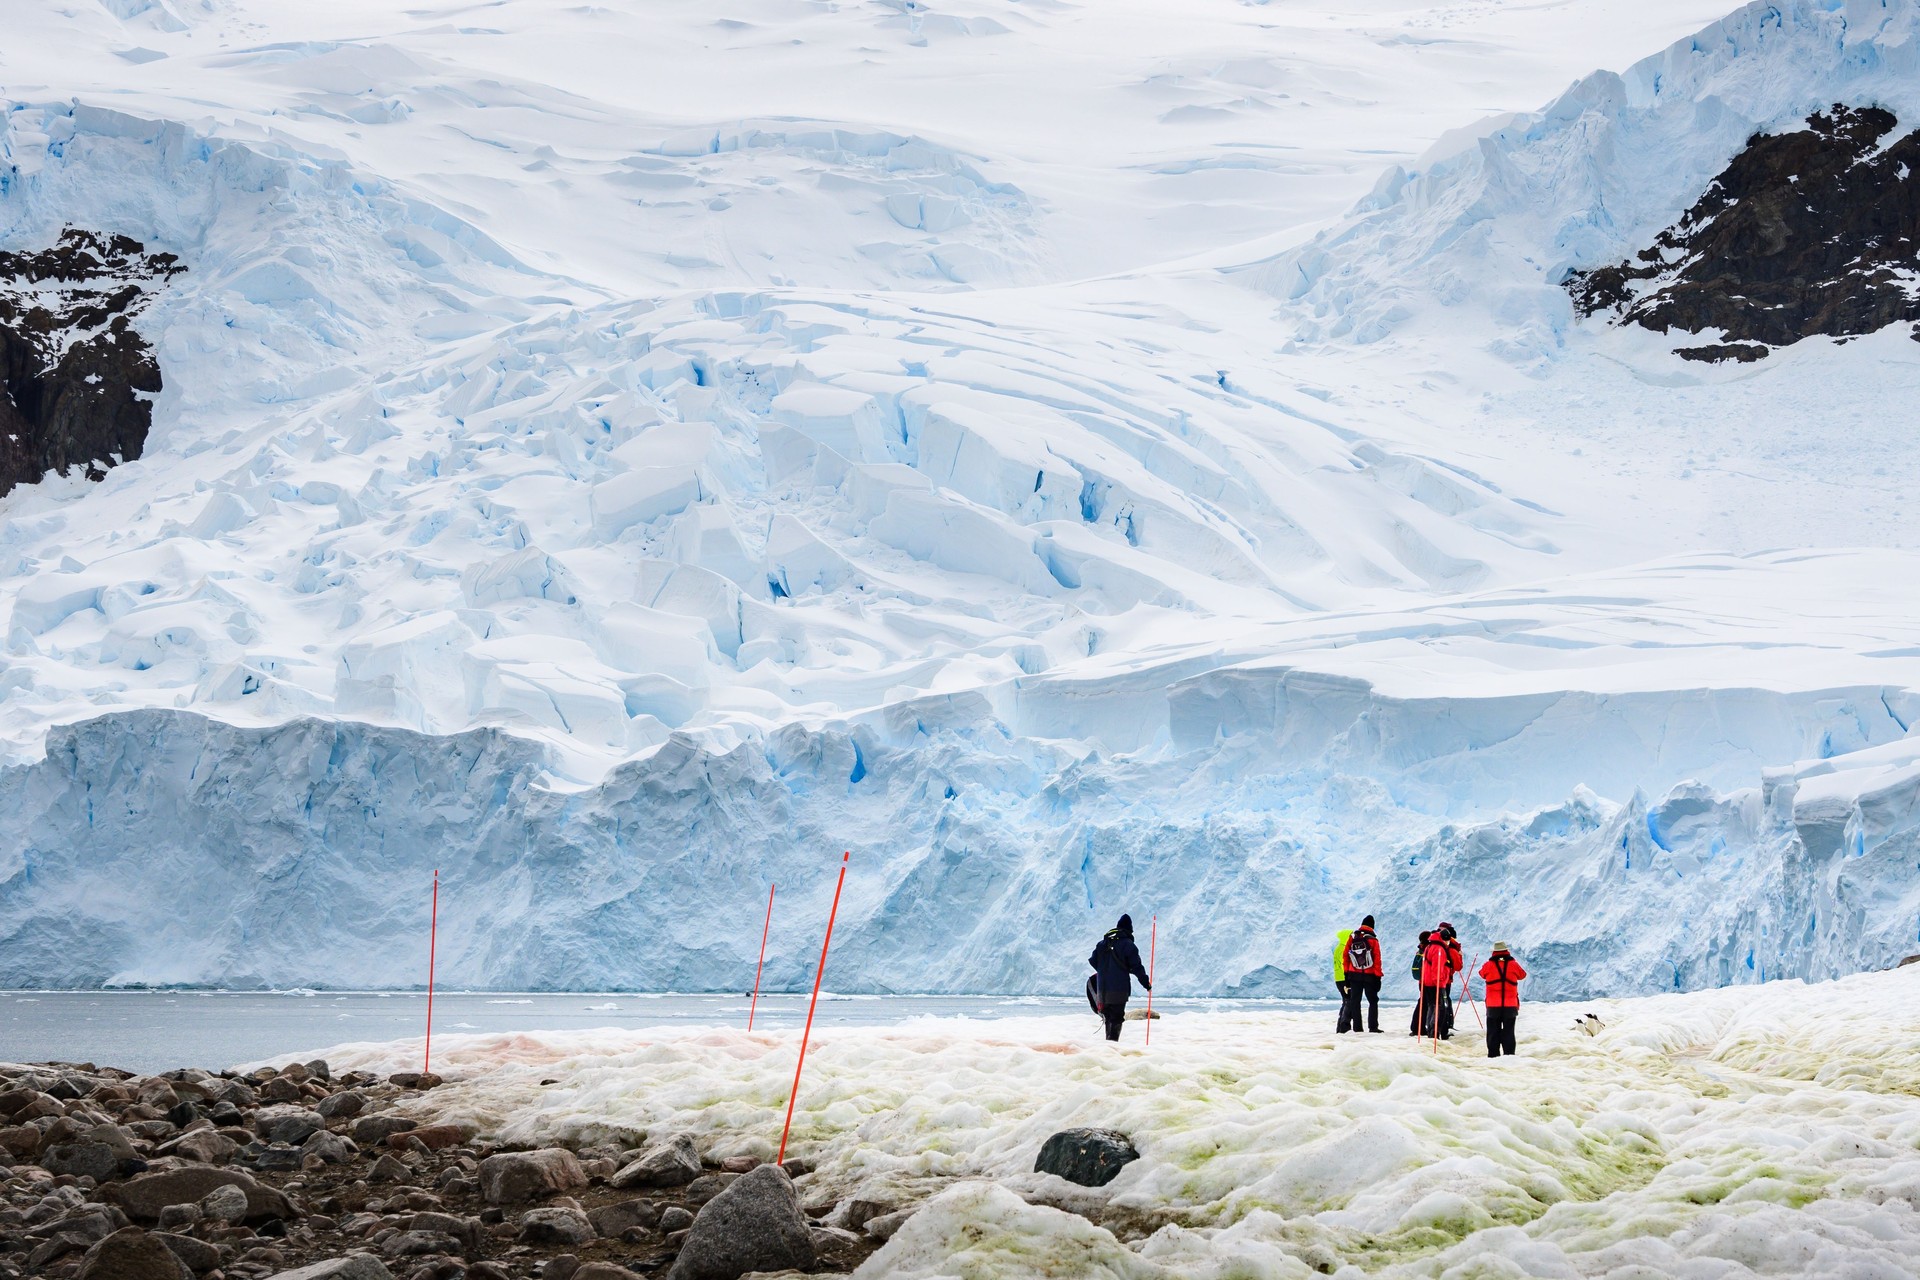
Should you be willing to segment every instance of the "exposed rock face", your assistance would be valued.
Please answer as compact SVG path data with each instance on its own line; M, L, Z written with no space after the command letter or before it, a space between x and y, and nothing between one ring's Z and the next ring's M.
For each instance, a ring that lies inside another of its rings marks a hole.
M1812 335L1857 336L1920 316L1920 130L1891 139L1900 122L1883 108L1836 105L1795 132L1755 136L1683 217L1629 262L1569 275L1564 283L1581 315L1615 311L1618 320L1662 332L1721 332L1721 341L1679 351L1693 360L1757 360L1774 348Z
M1038 1153L1035 1165L1035 1172L1054 1174L1079 1185L1097 1187L1112 1181L1124 1165L1138 1158L1138 1153L1127 1135L1108 1129L1080 1128L1059 1132L1048 1138Z
M54 246L37 253L0 253L0 494L78 465L96 480L113 463L140 457L151 422L151 396L162 390L161 374L148 345L132 325L168 278L184 269L173 254L147 252L137 240L67 228Z

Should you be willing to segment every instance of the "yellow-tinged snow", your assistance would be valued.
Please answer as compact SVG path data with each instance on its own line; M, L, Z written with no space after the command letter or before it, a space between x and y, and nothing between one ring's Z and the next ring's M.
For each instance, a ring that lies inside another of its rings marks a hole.
M1469 1012L1462 1035L1436 1054L1406 1037L1404 1006L1382 1011L1386 1035L1335 1037L1322 1014L1206 1012L1165 1017L1147 1049L1135 1022L1119 1048L1100 1042L1092 1017L986 1021L923 1019L885 1028L815 1027L791 1147L818 1165L802 1186L810 1204L854 1195L925 1206L862 1271L862 1276L1344 1276L1865 1277L1920 1276L1920 967L1811 986L1786 982L1692 994L1523 1009L1518 1058L1488 1061ZM798 1036L709 1029L450 1038L436 1045L436 1063L454 1079L412 1105L423 1114L472 1122L510 1142L690 1133L714 1155L774 1154ZM1142 1153L1109 1187L1091 1191L1031 1172L1035 1151L1050 1132L1085 1124L1129 1133ZM418 1059L416 1043L331 1049L334 1067L396 1068ZM1575 1015L1592 1010L1608 1025L1595 1037L1574 1030Z

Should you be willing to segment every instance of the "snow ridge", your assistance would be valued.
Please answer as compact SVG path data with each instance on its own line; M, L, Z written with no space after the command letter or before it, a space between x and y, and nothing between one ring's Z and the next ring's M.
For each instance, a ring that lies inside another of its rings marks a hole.
M1905 121L1920 118L1920 8L1906 0L1760 0L1622 72L1596 71L1540 111L1505 117L1443 139L1412 168L1392 167L1345 221L1305 245L1230 272L1246 284L1289 302L1300 316L1302 341L1378 342L1415 317L1466 306L1499 317L1495 351L1518 364L1552 358L1565 344L1575 316L1560 284L1569 271L1592 269L1630 256L1678 218L1754 134L1798 125L1834 103L1881 106Z

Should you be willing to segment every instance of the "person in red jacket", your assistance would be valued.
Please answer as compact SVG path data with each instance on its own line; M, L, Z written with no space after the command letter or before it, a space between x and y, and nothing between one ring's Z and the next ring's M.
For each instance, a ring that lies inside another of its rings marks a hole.
M1486 1031L1488 1056L1514 1055L1516 1042L1515 1031L1519 1004L1519 983L1528 973L1511 954L1506 942L1496 942L1489 959L1480 967L1479 975L1485 983Z
M1442 922L1430 935L1422 954L1420 1010L1422 1037L1450 1039L1453 1026L1451 991L1454 978L1464 967L1457 936L1450 923Z
M1378 998L1383 973L1382 954L1374 929L1374 917L1367 914L1359 928L1348 937L1344 953L1345 985L1343 991L1343 1005L1337 1028L1339 1033L1362 1031L1361 1002L1364 995L1368 1003L1368 1032L1379 1033Z

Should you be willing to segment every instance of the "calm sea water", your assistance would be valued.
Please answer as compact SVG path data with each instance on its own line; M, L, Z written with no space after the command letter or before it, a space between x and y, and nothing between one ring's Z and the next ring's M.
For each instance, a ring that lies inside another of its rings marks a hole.
M193 1065L210 1069L351 1041L382 1041L417 1036L424 1031L426 1000L422 993L36 992L0 992L0 1061L84 1061L146 1073ZM435 1033L483 1033L672 1025L745 1025L749 1001L737 995L474 993L439 993L434 998ZM974 996L842 996L823 994L815 1025L885 1025L920 1016L994 1018L1080 1014L1095 1021L1083 1000L1046 997ZM1333 1010L1334 1002L1177 1000L1155 1001L1169 1013L1211 1008ZM761 995L755 1028L799 1026L806 1014L805 995Z

